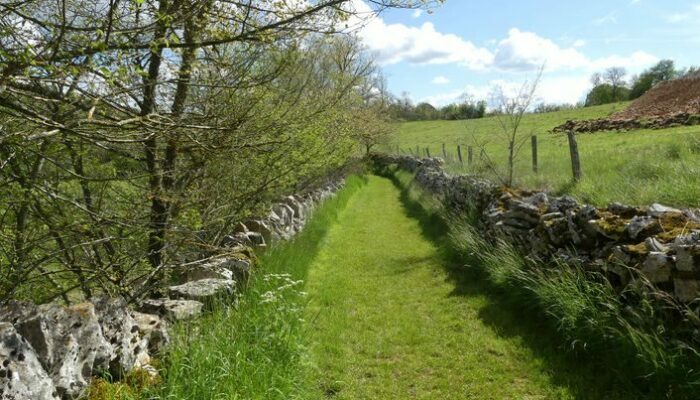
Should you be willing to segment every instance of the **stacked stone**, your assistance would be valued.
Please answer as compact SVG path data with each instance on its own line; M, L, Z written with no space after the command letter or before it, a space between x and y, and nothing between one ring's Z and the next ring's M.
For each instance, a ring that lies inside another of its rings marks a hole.
M569 131L573 131L579 133L592 133L600 131L626 131L636 129L662 129L680 126L690 126L700 124L700 115L686 112L683 112L660 116L654 116L641 119L635 118L608 118L574 121L570 120L559 126L553 129L553 133L564 133Z
M230 246L243 245L263 250L270 244L280 240L287 240L303 229L315 206L319 203L332 196L343 187L344 181L340 180L329 184L303 195L294 195L288 196L271 207L270 213L266 217L251 218L238 224L233 234L228 236L224 240L224 246Z
M681 302L692 302L700 297L700 218L697 210L677 209L656 204L646 207L636 207L614 203L602 209L580 203L568 196L556 197L543 192L534 192L502 187L474 176L452 176L443 171L439 161L420 160L410 156L374 157L376 163L415 166L416 182L424 189L439 198L448 210L457 214L476 211L481 217L484 234L490 238L503 238L520 247L533 258L551 261L575 262L604 273L613 285L621 288L638 279L645 279L660 289L673 294Z

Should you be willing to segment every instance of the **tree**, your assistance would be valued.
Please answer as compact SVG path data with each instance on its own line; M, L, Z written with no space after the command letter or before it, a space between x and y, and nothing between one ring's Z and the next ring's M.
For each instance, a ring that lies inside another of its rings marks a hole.
M423 101L422 103L417 104L414 110L417 119L422 120L433 120L438 119L440 114L438 110L432 105Z
M677 77L678 73L675 68L675 63L671 60L663 60L641 73L637 78L633 79L630 95L631 100L632 99L638 98L659 83L673 79Z
M603 79L611 86L612 91L611 93L613 102L618 101L622 99L619 93L619 89L625 85L624 78L627 73L626 69L622 67L610 67L605 71L603 75Z
M520 125L523 117L533 104L536 92L543 70L541 67L536 77L532 82L525 82L514 95L508 95L502 87L495 87L491 95L494 107L497 111L495 114L500 129L497 133L504 139L507 144L507 157L505 174L501 174L486 152L483 142L476 145L481 148L482 153L487 159L488 165L505 186L512 186L514 182L515 166L516 161L522 148L529 140L531 135L523 132Z
M627 73L625 69L621 67L610 67L601 74L597 72L592 75L590 81L594 86L588 94L584 105L588 106L605 104L629 99L629 89L626 87L624 79Z
M369 154L375 146L388 143L391 136L395 134L395 124L382 117L378 108L370 110L359 110L351 116L357 125L355 137L362 146L366 154Z
M356 13L349 0L322 0L311 2L262 1L248 2L173 0L116 1L97 4L75 0L30 0L0 3L0 115L4 130L0 137L0 188L3 198L13 199L4 211L3 227L13 226L0 235L0 261L7 264L0 277L2 297L7 298L37 282L59 275L46 297L78 288L88 297L96 290L129 295L167 276L167 266L178 260L184 245L201 249L214 247L232 222L251 210L251 205L284 189L289 189L324 170L313 158L327 156L337 166L351 146L352 121L345 116L357 107L366 77L362 58L346 60L335 57L345 44L316 38L339 31ZM390 7L429 7L434 1L380 0L368 3L374 13ZM225 175L226 184L214 184ZM227 206L210 202L220 198Z

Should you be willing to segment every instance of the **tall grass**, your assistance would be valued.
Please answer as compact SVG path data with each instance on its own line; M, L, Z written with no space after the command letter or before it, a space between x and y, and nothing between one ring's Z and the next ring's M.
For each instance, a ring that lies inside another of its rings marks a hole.
M147 394L146 398L171 399L306 399L308 372L305 361L306 347L303 318L303 310L306 304L304 286L308 268L329 228L352 195L363 185L364 179L350 176L344 189L319 207L303 231L291 241L279 245L262 256L259 270L254 274L235 307L220 307L207 316L191 324L182 324L175 327L172 343L164 358L163 385Z
M626 392L636 393L638 397L685 399L697 398L697 390L700 384L700 356L691 343L693 334L679 329L690 325L682 317L695 318L693 311L677 303L669 296L656 292L639 277L638 284L618 293L603 276L577 265L549 264L529 260L516 248L504 241L490 242L480 233L477 215L448 215L443 211L445 221L448 226L451 246L464 268L463 273L484 281L505 304L528 319L540 319L552 332L541 332L559 342L573 360L599 366L602 380L607 380L609 385L624 386ZM398 179L406 186L411 185L412 176L404 172L397 172ZM427 207L434 208L436 203L432 200L426 203ZM415 195L419 200L426 195Z

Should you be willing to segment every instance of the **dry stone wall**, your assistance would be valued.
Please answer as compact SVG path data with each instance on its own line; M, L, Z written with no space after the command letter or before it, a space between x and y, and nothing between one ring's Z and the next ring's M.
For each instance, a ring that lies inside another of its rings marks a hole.
M286 197L272 207L268 215L239 223L233 233L225 238L222 244L223 252L206 260L172 267L181 282L163 289L168 297L147 299L134 306L129 306L124 299L104 297L69 306L54 304L36 305L24 302L11 302L0 307L0 400L45 400L76 399L83 395L94 375L107 373L117 378L136 369L154 375L158 373L151 365L151 357L159 352L169 341L169 327L173 322L196 318L216 299L235 301L237 292L243 289L255 263L255 254L280 240L287 240L302 230L317 205L337 192L345 184L341 179L308 193Z
M593 133L601 131L626 131L640 129L663 129L681 126L691 126L700 124L700 114L687 113L682 112L666 115L635 118L606 118L587 120L570 120L552 130L555 133L564 133L569 131L573 131L577 133Z
M613 203L604 208L598 208L577 202L574 198L567 196L556 197L544 192L535 192L502 187L491 182L474 176L453 176L442 170L442 160L436 158L420 159L410 156L373 155L374 162L382 166L395 165L416 175L415 180L422 188L438 197L449 211L460 214L469 210L478 212L484 235L493 239L504 239L519 246L534 259L549 261L575 262L604 274L614 286L621 289L638 279L645 278L659 289L672 294L677 300L687 303L696 301L700 295L700 212L693 209L678 209L657 204L641 207Z

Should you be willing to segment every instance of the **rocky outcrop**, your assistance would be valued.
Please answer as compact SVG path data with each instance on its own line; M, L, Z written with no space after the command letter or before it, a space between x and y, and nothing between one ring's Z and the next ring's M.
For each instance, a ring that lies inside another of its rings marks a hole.
M5 399L59 400L58 393L53 382L41 364L34 350L24 337L20 335L12 324L5 322L0 322L0 398Z
M170 341L170 336L168 330L168 323L164 320L156 315L138 312L131 312L140 336L148 345L148 351L152 354L158 354Z
M150 362L148 351L149 344L147 339L140 334L139 327L124 299L103 297L93 301L97 314L103 337L110 344L109 371L113 377L120 377L134 368L146 368Z
M562 262L576 262L603 273L613 285L621 289L634 280L645 279L658 288L674 295L679 301L690 302L700 298L700 220L697 210L683 210L656 204L645 207L637 207L614 203L602 209L580 203L568 196L552 196L544 192L535 192L502 187L474 176L452 176L443 171L440 159L418 159L408 156L374 155L374 161L381 165L394 164L416 173L415 180L422 188L438 197L448 210L454 213L476 212L481 217L482 231L487 237L505 239L519 246L533 259Z
M11 321L17 330L35 350L39 361L54 383L56 392L63 398L76 399L88 385L94 372L108 370L113 348L103 335L93 304L84 303L68 307L63 307L53 304L47 304L36 307L19 303L11 303L0 312L2 321Z

